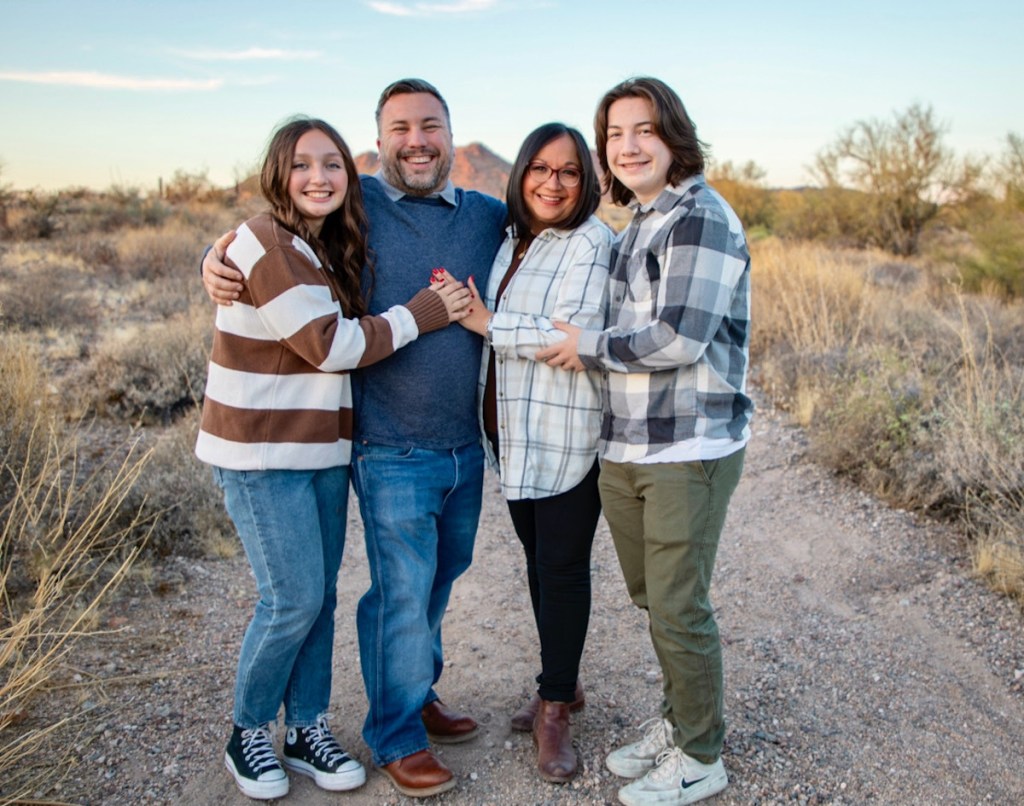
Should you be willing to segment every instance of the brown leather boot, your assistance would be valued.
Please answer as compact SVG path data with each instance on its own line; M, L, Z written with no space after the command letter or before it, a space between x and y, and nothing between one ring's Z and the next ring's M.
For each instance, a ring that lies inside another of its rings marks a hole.
M540 705L540 696L535 692L530 700L519 709L511 718L510 725L513 730L525 732L532 731L533 723ZM577 682L573 701L570 705L570 712L577 712L585 707L585 696L581 683Z
M541 776L544 780L555 783L564 783L573 779L577 771L577 758L572 742L570 723L570 703L541 700L533 728L533 738L538 750L538 768Z

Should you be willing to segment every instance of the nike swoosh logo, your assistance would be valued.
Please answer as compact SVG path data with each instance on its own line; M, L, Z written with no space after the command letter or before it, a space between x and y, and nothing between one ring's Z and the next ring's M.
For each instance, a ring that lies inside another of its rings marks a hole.
M707 776L702 778L689 781L685 779L682 780L681 785L684 790L705 780L706 780Z

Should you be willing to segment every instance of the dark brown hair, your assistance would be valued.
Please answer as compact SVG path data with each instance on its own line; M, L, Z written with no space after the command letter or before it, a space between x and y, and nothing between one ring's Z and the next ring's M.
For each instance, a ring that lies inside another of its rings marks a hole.
M446 102L438 90L431 84L423 79L413 78L404 78L391 83L383 90L379 98L375 113L376 123L379 131L382 111L384 106L389 99L396 95L424 93L434 96L440 103L444 111L448 129L451 130L451 122L450 113Z
M610 171L607 156L608 115L611 105L620 99L635 97L647 101L651 107L654 131L671 153L672 160L667 177L667 183L673 185L704 171L707 146L697 138L696 128L679 97L667 84L656 78L641 76L625 80L608 91L600 101L595 117L595 133L597 154L604 176L603 185L617 204L624 205L634 199L634 193L617 180Z
M324 265L332 269L327 276L346 316L363 316L366 312L366 303L360 289L360 280L364 265L368 265L367 242L367 222L358 173L349 148L338 132L324 121L303 116L290 119L276 130L269 143L260 176L261 191L271 206L271 213L280 224L308 243ZM298 139L314 129L323 132L339 150L345 166L348 183L343 205L325 218L319 237L313 235L289 195L288 184Z
M577 159L582 176L579 187L579 195L574 208L566 219L557 224L558 228L573 229L584 223L596 210L600 202L600 184L596 168L583 135L577 130L558 122L543 124L528 135L521 146L510 175L506 191L508 210L507 220L517 238L529 234L532 217L525 202L523 191L523 180L531 162L543 147L562 136L569 136L575 144Z

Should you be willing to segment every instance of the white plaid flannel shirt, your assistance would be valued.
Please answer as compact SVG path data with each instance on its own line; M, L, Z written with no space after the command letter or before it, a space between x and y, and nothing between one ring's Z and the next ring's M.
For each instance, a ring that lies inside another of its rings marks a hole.
M505 497L511 500L548 497L572 489L584 478L596 459L601 416L600 379L599 372L569 372L535 361L537 351L564 338L564 334L553 327L552 321L565 321L583 328L600 329L605 326L610 248L614 235L594 216L574 230L547 229L536 237L497 305L494 298L519 243L509 234L496 255L484 301L494 314L491 326L491 345L495 353L500 457L497 467ZM489 352L485 347L480 374L480 400L486 380ZM496 467L490 444L484 440L490 462Z

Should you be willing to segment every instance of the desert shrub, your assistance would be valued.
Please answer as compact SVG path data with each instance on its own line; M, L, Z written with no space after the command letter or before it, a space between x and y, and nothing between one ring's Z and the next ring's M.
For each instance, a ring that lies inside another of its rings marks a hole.
M53 719L36 714L35 704L44 697L74 646L94 634L97 616L103 604L126 576L140 552L146 535L140 516L121 513L127 496L147 459L130 453L124 463L102 478L95 474L77 475L80 467L71 441L42 414L27 445L28 461L22 467L3 466L3 472L13 477L13 493L0 511L0 555L6 559L0 569L0 703L0 801L22 802L29 793L45 792L72 768L63 761L71 751L68 737L81 728L79 715ZM39 753L46 753L48 764L32 763Z
M71 234L60 242L60 249L67 255L82 262L97 277L113 276L117 275L119 257L116 245L116 236L98 231L89 231L82 233Z
M854 480L859 486L901 507L917 510L937 510L949 503L950 493L937 484L941 470L935 444L937 426L934 381L923 374L911 356L891 348L875 347L868 355L860 355L848 365L842 375L819 379L828 391L820 402L819 415L811 430L814 455L819 461Z
M838 187L778 191L774 194L772 212L772 232L780 237L788 239L821 241L833 247L854 248L864 248L874 245L876 230L872 215L870 201L863 192Z
M862 192L861 203L871 225L865 232L867 239L863 243L881 247L900 255L911 255L917 252L918 240L924 225L938 214L939 206L935 200L941 191L949 187L954 166L954 154L942 143L948 127L936 120L932 109L915 104L887 120L861 120L845 129L831 145L820 151L815 160L813 172L823 187L831 189L849 189Z
M204 243L202 234L178 221L173 221L162 227L148 227L125 231L118 234L113 243L117 256L117 265L120 275L137 279L148 279L164 277L187 278L194 277L197 281L192 285L199 286L198 265Z
M99 209L94 212L98 219L98 228L102 231L111 232L125 228L153 226L158 226L169 218L172 213L171 209L157 198L145 197L123 206L113 208Z
M127 228L160 226L171 214L172 208L157 197L145 195L139 188L124 186L113 186L103 193L95 194L78 207L78 215L70 216L67 226L68 232L78 234L95 232L110 233Z
M976 217L971 223L969 231L978 251L962 260L962 273L965 289L972 291L982 291L1010 298L1024 297L1024 213L1007 205L993 206L993 214Z
M95 350L78 384L83 396L83 409L102 415L144 424L166 423L202 399L211 334L211 315L208 305L197 305L188 312L172 317L169 321L134 327L107 334Z
M892 504L958 522L975 542L978 567L1001 590L1024 592L1019 560L1024 550L1024 305L965 294L918 259L894 264L881 253L829 250L820 245L766 240L754 244L752 374L778 405L788 408L809 431L812 457Z
M147 440L150 446L151 458L131 491L124 514L137 510L145 513L152 526L147 528L147 550L159 555L220 556L233 554L239 545L233 527L224 510L221 493L213 481L210 468L195 457L194 451L200 416L199 409L194 409L167 428L150 430Z
M127 498L148 457L130 448L122 452L123 460L108 468L85 460L78 448L78 433L62 419L33 339L3 330L0 336L0 671L0 802L20 802L31 793L44 792L71 769L62 761L70 744L67 739L81 723L77 716L49 721L35 709L77 641L89 640L101 605L123 579L137 557L147 534L138 511L124 511ZM45 751L47 764L32 762Z
M10 206L14 200L14 193L10 184L0 181L0 238L10 235L8 211ZM4 166L0 161L0 178L3 174Z
M20 243L6 250L0 257L0 282L4 303L0 315L0 322L6 326L27 329L58 328L69 329L88 327L95 321L96 311L89 280L78 260L51 250L43 250L36 244Z
M28 450L35 431L45 425L40 413L47 407L48 397L39 354L34 344L24 335L0 329L0 469L0 501L10 501L14 494L16 479L22 474L32 474L39 471L31 462L40 458L38 452L34 454Z
M793 244L770 238L752 244L752 357L753 376L778 403L797 413L802 424L808 425L816 408L817 384L807 379L837 374L851 351L858 347L866 316L866 274L859 263L819 245L805 243Z
M713 187L727 200L742 222L750 239L761 237L772 230L774 214L774 197L764 186L765 170L751 161L737 167L728 162L713 165L708 172L708 178Z
M17 204L9 205L7 219L7 230L13 240L23 240L48 239L57 232L59 225L61 201L60 194L33 190L23 193Z
M230 200L232 193L216 187L210 180L206 171L193 173L178 169L166 183L162 183L161 195L166 200L174 204L180 204L192 202L211 202L224 203Z

